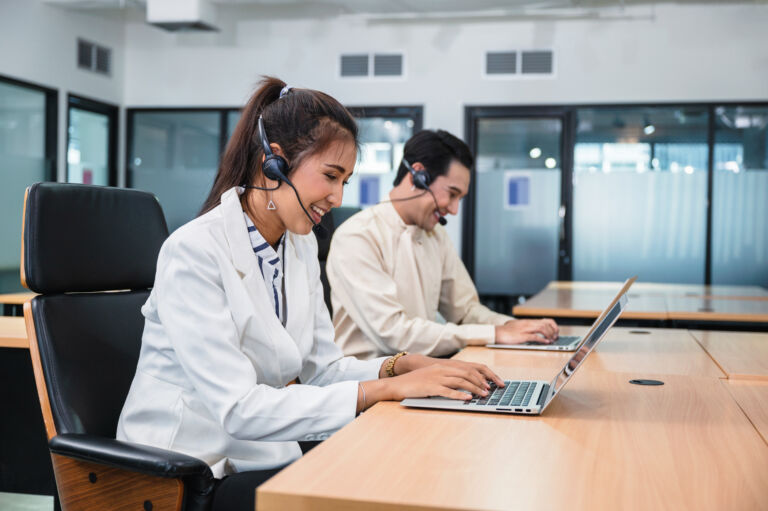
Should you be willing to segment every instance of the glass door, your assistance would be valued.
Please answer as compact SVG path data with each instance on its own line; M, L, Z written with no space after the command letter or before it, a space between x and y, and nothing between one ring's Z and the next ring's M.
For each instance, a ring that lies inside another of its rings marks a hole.
M118 107L111 105L71 95L69 99L68 120L67 165L67 182L74 183L117 186L116 158L117 122Z
M471 256L475 283L480 295L498 297L534 294L546 286L549 281L557 280L561 263L567 264L565 203L562 187L564 116L556 114L549 116L540 114L530 115L519 114L502 116L497 115L485 117L481 115L475 120L476 170L473 185L473 204L467 210L474 210L474 215L470 215L473 231Z

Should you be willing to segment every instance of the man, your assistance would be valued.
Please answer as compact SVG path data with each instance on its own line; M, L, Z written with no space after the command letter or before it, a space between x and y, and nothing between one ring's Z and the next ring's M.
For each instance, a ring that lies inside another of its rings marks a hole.
M326 266L331 292L337 342L345 354L367 359L405 351L435 356L448 355L468 345L495 343L551 342L557 338L558 328L553 320L518 320L492 311L480 303L477 292L444 227L446 214L457 215L460 199L467 195L473 158L466 144L448 132L424 130L413 136L405 145L403 158L388 200L355 215L342 224L334 234ZM437 321L437 311L446 319L446 323Z

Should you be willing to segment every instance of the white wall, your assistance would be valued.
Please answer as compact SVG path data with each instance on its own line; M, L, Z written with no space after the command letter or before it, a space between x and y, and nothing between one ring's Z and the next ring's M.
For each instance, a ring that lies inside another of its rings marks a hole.
M0 0L0 74L55 89L59 91L58 148L58 180L65 180L66 165L67 94L71 93L114 104L122 104L124 88L124 14L119 11L75 11L46 4L39 0ZM110 77L77 69L77 37L112 48L113 73Z
M243 104L260 74L274 74L290 83L326 91L347 105L423 104L425 127L446 129L463 138L464 105L476 105L691 101L768 99L768 8L764 6L687 6L669 5L626 9L627 19L607 20L513 21L381 21L355 15L316 20L254 20L245 18L240 10L219 7L220 33L171 34L146 25L137 13L126 25L126 76L124 100L125 106L234 106ZM487 50L553 48L556 56L556 77L546 79L483 79L484 54ZM395 80L342 80L337 77L340 52L404 51L406 79ZM460 246L460 220L448 223L452 238Z

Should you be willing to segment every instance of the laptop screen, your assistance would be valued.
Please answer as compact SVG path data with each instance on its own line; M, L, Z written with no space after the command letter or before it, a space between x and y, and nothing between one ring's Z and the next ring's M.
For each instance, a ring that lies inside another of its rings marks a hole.
M572 356L552 382L550 386L549 399L561 389L607 331L615 322L623 311L627 303L627 298L624 292L599 323L587 336L580 347Z

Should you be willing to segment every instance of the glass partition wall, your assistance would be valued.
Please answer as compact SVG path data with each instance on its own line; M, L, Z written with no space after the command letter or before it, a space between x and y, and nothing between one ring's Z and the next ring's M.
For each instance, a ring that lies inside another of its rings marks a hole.
M56 165L57 92L54 90L0 76L0 293L22 292L19 272L22 216L25 188L36 182L55 179Z
M357 119L361 145L357 163L350 184L344 189L343 206L365 208L386 199L393 186L393 182L402 157L405 143L411 136L421 129L422 119L422 107L353 107L349 109Z
M768 104L684 104L676 105L600 105L541 107L466 107L466 138L478 159L465 209L462 255L482 297L489 303L506 296L504 311L510 300L540 291L549 280L620 281L636 273L642 281L768 286Z
M232 109L128 109L127 183L129 187L149 191L157 196L163 208L170 232L197 216L212 186L222 152L239 118L239 111Z
M573 171L573 281L622 281L633 275L646 282L704 283L708 154L708 111L706 107L680 107L658 108L635 107L631 108L581 108L576 111L576 135Z
M150 191L158 197L163 208L171 232L197 215L212 185L221 155L240 118L240 110L205 108L201 109L127 109L128 139L127 183L129 187ZM349 109L357 119L360 131L361 148L355 172L350 184L344 191L343 206L364 207L377 203L388 194L402 155L404 143L410 136L421 128L422 107L354 107Z

